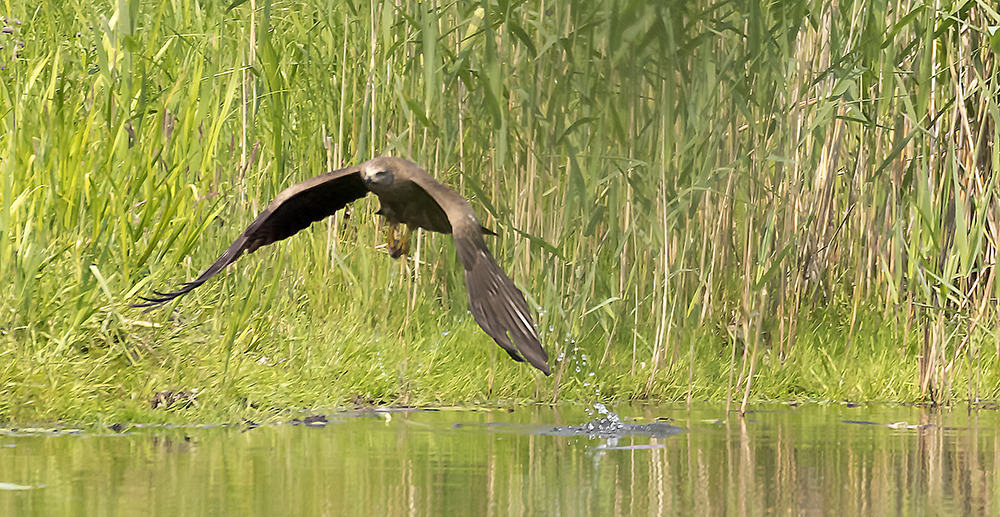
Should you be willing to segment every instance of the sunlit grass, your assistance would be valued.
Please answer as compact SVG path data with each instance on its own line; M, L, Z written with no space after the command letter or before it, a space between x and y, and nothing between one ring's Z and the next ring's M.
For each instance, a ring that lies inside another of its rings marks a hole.
M0 265L0 419L210 419L268 415L294 408L362 402L423 404L478 401L587 401L607 398L724 399L973 400L998 396L1000 357L995 270L997 148L997 13L983 2L933 8L921 3L824 2L619 5L613 3L383 4L247 2L231 10L185 1L146 5L125 1L72 4L9 2L0 39ZM488 245L538 310L537 325L554 364L551 379L510 361L468 315L463 277L448 236L420 234L415 259L396 263L383 252L374 199L235 264L229 272L161 311L146 313L127 307L139 295L189 280L210 263L274 195L293 182L379 154L408 156L471 199L486 225L500 233ZM197 404L164 412L149 405L159 391L198 389Z

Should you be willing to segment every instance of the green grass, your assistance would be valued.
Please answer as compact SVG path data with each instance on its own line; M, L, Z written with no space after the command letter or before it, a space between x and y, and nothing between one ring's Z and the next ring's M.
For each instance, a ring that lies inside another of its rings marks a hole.
M997 59L999 14L987 1L934 6L920 2L646 3L586 2L358 4L328 0L293 5L262 0L224 9L215 2L7 2L0 55L0 279L0 377L0 420L228 419L365 400L380 403L519 402L624 398L885 400L949 402L997 397L1000 323L995 276L998 150ZM551 379L509 361L468 315L462 274L448 236L420 234L416 260L395 263L381 249L373 199L236 264L225 274L163 310L146 314L128 307L139 295L192 279L214 259L273 196L296 181L380 154L407 156L470 198L485 224L500 233L488 244L538 311L538 327L554 364ZM155 392L198 389L197 405L165 411L149 409ZM738 331L750 345L732 354L730 332Z

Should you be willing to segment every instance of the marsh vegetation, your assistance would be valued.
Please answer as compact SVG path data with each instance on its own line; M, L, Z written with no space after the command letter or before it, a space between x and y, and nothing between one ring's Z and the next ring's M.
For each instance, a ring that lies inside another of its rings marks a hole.
M626 399L809 399L977 401L1000 393L1000 321L997 280L998 60L1000 15L989 2L630 2L307 2L302 5L256 0L226 8L219 2L13 2L0 40L0 419L175 418L148 402L166 389L192 394L173 414L216 418L354 401L396 403ZM222 278L162 311L145 314L127 306L140 294L193 279L286 185L384 153L411 158L471 200L482 221L499 234L488 245L537 311L539 333L553 360L551 379L508 361L468 314L460 265L448 236L417 234L412 259L394 262L385 253L372 199L234 265Z

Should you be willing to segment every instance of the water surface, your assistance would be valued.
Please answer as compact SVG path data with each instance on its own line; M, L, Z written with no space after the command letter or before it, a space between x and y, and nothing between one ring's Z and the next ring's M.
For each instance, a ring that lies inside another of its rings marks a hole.
M3 429L0 433L0 515L575 515L753 515L772 514L825 515L1000 515L996 473L1000 456L1000 419L996 410L936 410L914 406L762 405L744 419L727 417L722 406L629 406L612 407L622 421L587 407L545 406L427 411L363 411L332 413L313 421L260 426L128 427L121 433L110 430Z

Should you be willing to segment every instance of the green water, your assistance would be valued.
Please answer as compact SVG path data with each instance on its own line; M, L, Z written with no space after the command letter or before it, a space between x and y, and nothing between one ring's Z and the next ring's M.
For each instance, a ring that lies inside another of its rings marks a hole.
M0 515L393 515L751 515L774 514L843 515L1000 515L996 472L1000 455L1000 419L996 410L936 410L911 406L761 405L744 420L734 417L726 424L721 406L614 406L626 424L648 424L664 420L682 429L655 438L641 432L611 439L574 435L565 427L553 434L556 426L582 426L602 416L584 407L521 407L509 409L333 413L324 425L213 426L173 428L132 426L124 432L11 429L0 431Z

